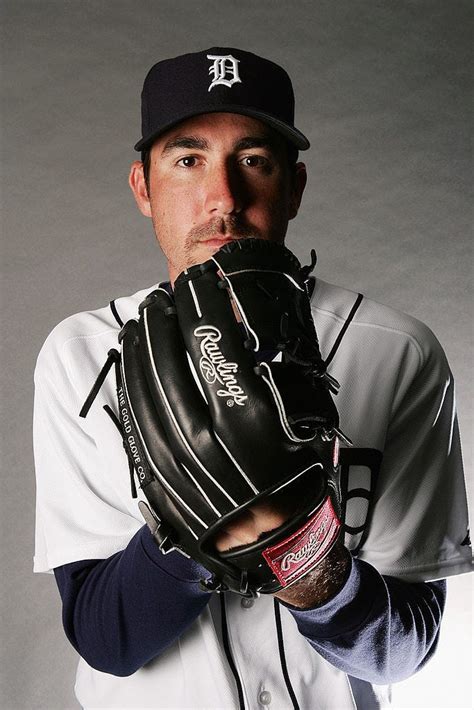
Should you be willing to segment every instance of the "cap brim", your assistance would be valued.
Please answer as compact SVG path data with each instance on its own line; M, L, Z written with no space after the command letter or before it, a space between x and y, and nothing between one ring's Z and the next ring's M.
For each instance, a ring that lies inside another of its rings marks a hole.
M299 150L307 150L310 146L309 140L297 129L272 116L260 111L237 105L226 105L215 108L204 107L200 110L196 109L189 113L182 115L162 126L152 133L142 138L135 144L134 149L137 151L143 151L150 147L159 136L179 123L192 117L209 113L232 113L249 116L260 120L272 127Z

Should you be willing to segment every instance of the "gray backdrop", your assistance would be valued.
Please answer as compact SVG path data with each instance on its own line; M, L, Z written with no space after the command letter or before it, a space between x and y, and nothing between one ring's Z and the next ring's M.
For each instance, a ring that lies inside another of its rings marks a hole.
M324 0L294 2L210 0L3 0L1 8L4 40L2 167L4 213L2 249L2 403L3 407L2 546L2 708L76 708L72 692L76 655L62 634L58 596L51 576L32 574L34 503L34 479L31 443L32 374L37 353L50 328L71 312L101 306L112 298L152 284L166 273L148 221L137 212L126 182L129 164L135 155L131 147L139 136L139 96L144 75L153 62L168 56L221 44L240 45L284 64L293 78L298 101L297 124L313 143L305 158L311 175L299 218L292 224L289 244L303 260L314 245L319 253L319 275L412 314L430 324L445 346L458 384L460 418L468 472L470 459L468 355L472 332L469 319L471 262L469 194L469 74L473 68L468 48L472 33L470 3L459 0L380 1ZM420 675L394 694L403 707L469 707L469 577L453 581L445 629L436 660Z

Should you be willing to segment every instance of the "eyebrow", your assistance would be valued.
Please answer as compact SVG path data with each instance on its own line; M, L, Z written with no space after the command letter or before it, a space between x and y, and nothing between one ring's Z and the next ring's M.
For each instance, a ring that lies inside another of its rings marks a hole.
M180 136L170 139L165 145L162 152L163 156L176 149L180 149L209 150L209 143L205 139L190 135L191 136Z
M190 135L188 136L178 136L167 141L162 151L162 157L177 149L184 149L210 151L210 145L208 141L197 136ZM268 148L274 151L277 147L276 141L269 135L264 135L260 136L247 136L240 139L235 143L234 148L237 151L255 148Z
M255 148L268 148L274 150L276 149L277 145L276 141L272 139L272 137L268 135L264 135L260 136L251 136L245 137L239 140L234 146L236 150L243 150Z

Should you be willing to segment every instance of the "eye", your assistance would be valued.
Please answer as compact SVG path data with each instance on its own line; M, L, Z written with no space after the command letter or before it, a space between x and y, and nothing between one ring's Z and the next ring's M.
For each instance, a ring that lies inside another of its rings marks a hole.
M254 154L252 155L248 155L241 159L241 163L246 167L269 167L269 162L267 158L261 155Z
M181 167L188 168L196 167L197 163L197 158L194 156L187 156L182 158L176 163Z

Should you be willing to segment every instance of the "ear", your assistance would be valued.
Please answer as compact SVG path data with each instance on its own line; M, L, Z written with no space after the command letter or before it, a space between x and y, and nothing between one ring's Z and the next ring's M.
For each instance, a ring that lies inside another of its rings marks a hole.
M289 219L293 219L297 214L301 203L302 197L307 181L307 173L305 163L300 162L295 165L291 190L289 213Z
M143 163L140 161L134 161L131 166L129 177L129 184L135 198L138 207L144 216L151 217L151 212L150 201L143 170Z

